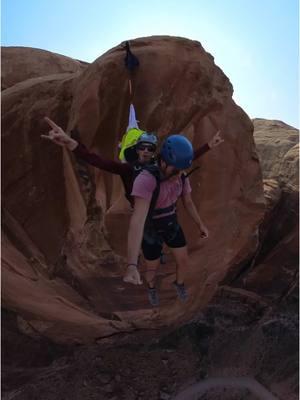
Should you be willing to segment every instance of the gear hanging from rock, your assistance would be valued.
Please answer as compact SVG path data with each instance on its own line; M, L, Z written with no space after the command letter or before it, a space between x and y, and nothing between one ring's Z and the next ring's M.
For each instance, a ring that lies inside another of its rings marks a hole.
M134 71L134 69L140 65L138 58L133 54L130 48L129 40L125 42L125 46L126 54L124 60L125 67L128 69L129 73L129 90L130 96L131 98L133 94L132 85L132 81L131 77Z
M134 55L130 49L130 46L129 41L126 41L125 46L126 51L126 55L124 59L125 65L131 74L138 65L139 67L139 62L138 58Z

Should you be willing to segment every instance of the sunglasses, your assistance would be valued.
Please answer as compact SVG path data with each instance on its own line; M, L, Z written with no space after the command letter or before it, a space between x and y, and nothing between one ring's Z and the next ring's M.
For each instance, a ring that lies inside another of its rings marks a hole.
M154 152L156 148L154 147L156 146L150 145L141 144L136 148L139 150L143 151L147 149L150 152Z

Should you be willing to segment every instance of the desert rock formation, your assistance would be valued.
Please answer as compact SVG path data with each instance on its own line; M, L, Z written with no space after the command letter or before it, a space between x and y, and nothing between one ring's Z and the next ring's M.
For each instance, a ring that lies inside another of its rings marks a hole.
M87 63L41 49L22 47L1 47L1 90L4 90L20 82L22 82L28 79L37 79L48 75L65 74L80 72L89 64Z
M253 376L280 398L296 399L297 380L298 230L298 131L282 122L257 119L253 121L233 102L231 83L198 42L173 37L152 37L131 41L131 47L142 63L134 76L134 101L141 127L157 131L161 138L172 132L183 132L196 147L205 143L220 128L225 142L196 162L201 168L191 176L194 200L210 231L210 238L204 242L197 239L193 225L180 208L180 218L188 239L191 258L187 280L190 298L186 305L180 304L171 288L175 270L172 258L167 253L167 264L159 269L160 308L155 310L148 305L144 287L133 287L122 282L128 221L130 216L119 177L113 176L88 166L66 151L40 139L47 128L42 116L47 115L68 131L78 127L81 141L90 149L108 158L116 158L118 142L126 127L129 101L127 75L123 65L124 50L120 44L80 71L49 75L47 69L36 79L27 79L2 91L2 291L5 326L3 338L6 364L11 358L11 366L4 369L5 391L34 379L34 383L8 394L19 400L43 397L52 400L62 395L66 398L91 398L100 394L105 398L130 398L167 399L207 376L218 376L230 381L230 377ZM212 388L205 398L215 400L217 395L230 399L251 394ZM69 354L67 344L96 343ZM37 369L16 368L18 365L45 367ZM55 354L65 356L51 364Z
M232 100L232 85L200 43L181 38L163 37L151 37L132 41L131 45L141 64L134 77L134 102L141 126L149 131L154 130L163 138L170 133L183 132L196 147L205 143L220 128L226 142L197 161L201 168L191 176L194 200L210 231L210 238L205 242L198 239L191 222L180 209L180 218L188 240L191 254L186 283L189 288L190 300L185 306L177 300L171 284L174 279L175 268L173 260L168 256L167 264L159 272L161 306L158 311L149 307L144 287L133 287L122 282L129 212L124 209L123 191L119 177L113 176L82 164L66 151L40 139L47 128L42 116L47 115L67 130L78 128L82 142L90 149L108 158L116 157L118 141L126 128L129 102L127 72L123 65L124 48L120 45L107 52L80 72L43 76L36 80L28 80L4 90L2 94L3 172L2 188L3 210L3 305L16 312L34 333L45 336L57 342L88 342L114 333L142 328L157 328L179 324L189 319L207 304L231 268L255 253L258 247L258 227L263 217L265 206L261 173L253 138L253 126L251 120Z

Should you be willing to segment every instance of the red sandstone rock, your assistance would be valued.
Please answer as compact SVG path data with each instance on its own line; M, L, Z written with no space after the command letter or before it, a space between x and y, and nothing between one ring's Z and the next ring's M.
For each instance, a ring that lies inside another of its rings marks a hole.
M259 119L254 119L254 125L255 129L254 134L257 143L258 153L262 165L263 175L270 179L264 179L264 190L266 202L266 211L263 223L261 224L259 236L260 244L256 255L249 266L233 283L251 293L256 293L265 301L272 305L279 304L297 290L298 282L299 250L299 145L295 144L298 140L298 130L287 125L282 122Z
M225 142L195 163L202 167L191 176L194 200L210 232L210 238L205 241L198 239L192 221L180 209L180 217L191 251L191 261L187 269L186 283L191 297L185 306L180 303L171 285L175 275L175 266L169 255L167 264L159 269L160 310L154 310L149 306L144 288L123 283L121 277L123 265L118 257L125 255L129 215L124 212L123 189L119 178L80 164L66 151L40 139L47 127L41 118L46 114L64 128L79 128L81 139L89 148L109 158L116 157L118 141L126 128L129 102L127 74L123 64L124 50L120 45L100 57L80 74L58 76L20 84L6 90L2 100L3 168L6 172L3 178L2 199L6 212L11 215L17 229L4 222L4 229L9 231L2 253L4 263L2 292L5 306L21 315L35 331L58 342L76 341L85 342L114 333L139 328L156 328L185 321L206 306L236 258L246 259L255 251L257 244L257 231L264 212L264 201L261 172L253 139L253 126L246 114L232 101L232 87L228 79L214 63L212 56L205 52L200 43L180 38L164 37L152 37L131 41L132 51L140 58L140 66L134 77L134 102L141 128L157 131L161 138L168 134L183 132L196 147L207 142L217 129L221 129ZM44 266L37 269L28 256L35 247ZM89 177L84 183L79 177L83 168ZM16 229L22 232L22 247L19 238L13 235Z
M285 181L290 185L296 185L298 188L298 180L296 175L299 168L297 164L299 149L295 147L293 158L295 159L294 165L290 168L287 160L284 159L288 152L295 146L297 146L299 139L299 131L295 128L288 125L283 122L275 120L259 119L258 118L253 120L254 128L254 136L262 168L264 178L269 179L277 179L283 186ZM284 179L285 174L292 175ZM290 172L284 172L290 169ZM291 155L289 157L290 160Z
M298 230L299 202L299 131L296 129L279 121L256 119L254 121L254 135L257 146L259 157L261 161L263 175L268 179L264 179L265 185L265 195L267 202L269 211L265 217L265 225L267 224L271 233L269 240L274 244L278 243L285 237L287 237ZM298 253L298 246L295 241L294 253ZM295 266L299 263L295 260ZM272 208L268 206L272 204Z
M38 78L49 75L64 73L71 73L80 72L85 69L86 65L89 64L62 55L50 52L45 50L25 47L1 47L1 90L6 89L22 81L33 78Z

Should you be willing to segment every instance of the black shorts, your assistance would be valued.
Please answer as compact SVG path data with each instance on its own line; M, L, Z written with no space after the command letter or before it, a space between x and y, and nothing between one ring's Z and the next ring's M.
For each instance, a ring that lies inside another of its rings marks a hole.
M174 215L164 217L157 219L153 219L151 225L145 227L143 238L142 245L143 254L146 260L157 260L160 256L164 242L169 248L180 248L186 246L186 240L182 229L178 223L177 220L176 214L172 214Z

